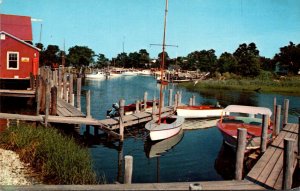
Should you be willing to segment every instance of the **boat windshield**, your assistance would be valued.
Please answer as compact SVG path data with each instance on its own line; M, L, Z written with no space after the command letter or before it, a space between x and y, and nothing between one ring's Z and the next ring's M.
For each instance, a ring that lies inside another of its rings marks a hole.
M168 118L161 118L161 124L171 124L176 121L176 118L170 118L166 117Z

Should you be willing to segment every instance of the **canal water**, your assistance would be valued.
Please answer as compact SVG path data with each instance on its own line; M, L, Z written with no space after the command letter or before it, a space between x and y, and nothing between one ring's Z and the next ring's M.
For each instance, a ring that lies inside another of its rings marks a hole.
M153 144L146 140L146 134L142 126L126 130L126 139L121 145L117 142L108 141L105 136L101 136L94 141L91 140L90 149L93 160L93 164L99 178L104 179L110 184L116 181L123 182L124 161L121 161L125 155L129 155L133 156L133 183L165 182L194 181L202 181L232 179L233 175L234 155L231 151L224 149L222 136L216 127L206 128L208 129L186 130L170 140L163 141ZM112 104L119 101L122 98L126 100L126 104L134 103L137 99L142 100L146 90L148 93L148 99L159 98L159 86L156 81L152 76L123 76L105 80L85 80L82 95L82 109L85 113L85 91L91 90L91 113L94 118L101 119L106 118L106 110L111 108ZM166 104L168 99L168 90L173 88L173 95L178 91L182 91L182 103L188 103L190 97L196 95L196 104L201 104L206 103L214 104L218 101L223 107L232 104L236 104L268 107L272 109L274 96L277 98L277 103L283 105L283 99L290 99L289 118L289 122L297 123L300 112L300 101L299 96L260 93L255 91L251 92L247 92L216 90L206 90L200 93L191 92L176 85L170 84L164 88ZM83 126L81 132L83 135L85 130Z

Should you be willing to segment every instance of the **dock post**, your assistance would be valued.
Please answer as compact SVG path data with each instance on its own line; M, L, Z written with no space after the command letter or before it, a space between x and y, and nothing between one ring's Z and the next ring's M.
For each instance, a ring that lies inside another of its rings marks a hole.
M77 78L77 107L80 112L81 110L81 78Z
M162 91L162 95L161 100L162 98L161 104L161 108L165 107L164 106L164 93Z
M276 105L277 105L276 101L276 97L274 97L273 103L273 137L275 135L275 131L274 130L275 130L276 120Z
M46 86L45 90L46 88L45 96L46 94L45 107L45 125L47 128L48 124L49 111L50 105L50 98L51 100L50 95L50 82L49 84L48 80L46 80Z
M152 118L154 118L156 114L156 99L154 96L153 100L152 111Z
M243 170L244 155L246 147L246 141L247 129L243 128L238 128L238 132L237 143L236 148L237 146L236 155L235 173L235 180L242 180Z
M140 108L146 110L147 106L147 99L148 93L146 92L144 92L144 101L143 99L144 103L144 107L142 108Z
M67 98L67 73L64 73L63 80L63 100L65 100L66 102Z
M86 117L88 118L92 118L91 114L91 110L90 95L90 91L89 89L86 93L86 114L87 112Z
M61 99L61 91L62 87L61 89L62 77L62 70L60 66L58 69L58 94Z
M51 113L49 114L53 115L56 115L57 113L57 87L55 86L54 85L51 89Z
M135 105L136 106L135 113L139 113L140 112L139 108L140 104L140 101L138 100L136 100Z
M294 153L294 144L295 140L290 138L285 138L284 140L284 144L283 169L283 181L282 188L283 190L287 190L291 189L292 185L293 175L293 171Z
M281 109L281 105L277 105L276 108L276 113L275 128L275 136L277 136L279 134L280 130L280 123ZM274 130L273 131L274 133Z
M182 93L180 92L178 92L178 106L180 106L182 102Z
M193 98L191 98L193 97L189 98L189 106L192 106L193 104Z
M192 103L194 107L196 104L196 96L194 94L192 97L193 102L192 100Z
M262 120L263 118L262 125L262 131L261 136L260 149L261 153L264 153L266 151L267 145L267 141L268 125L269 115L263 115Z
M43 89L41 89L42 83L41 85L42 79L41 81L41 76L37 76L37 80L36 95L36 115L39 115L41 98L41 94L42 94L41 90Z
M75 99L75 94L74 93L70 94L71 96L71 100L70 104L73 106L75 106L75 101L74 97Z
M284 101L283 112L283 119L282 123L283 127L281 128L285 128L284 127L288 122L288 117L289 103L289 99L285 99Z
M120 108L119 109L119 132L121 137L120 138L121 143L123 140L124 142L124 128L123 121L124 111L125 101L124 99L120 99L119 104Z
M178 93L176 93L174 97L174 110L175 112L178 105Z
M132 183L132 179L133 163L133 157L128 155L126 155L125 158L125 167L124 180L124 184L130 184Z
M73 91L73 74L70 74L69 79L69 103L72 103L74 101L74 97L72 97Z
M173 90L171 89L169 89L169 93L168 102L168 106L172 106L172 98Z

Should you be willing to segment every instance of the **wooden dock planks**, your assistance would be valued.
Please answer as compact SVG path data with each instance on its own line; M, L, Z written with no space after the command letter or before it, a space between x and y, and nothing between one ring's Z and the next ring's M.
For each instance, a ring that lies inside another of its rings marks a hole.
M57 113L59 116L70 117L84 117L85 115L80 111L76 108L70 104L66 102L62 99L58 97L57 98Z
M245 179L253 182L263 186L269 189L282 189L283 169L283 146L284 138L292 138L297 140L298 134L298 128L299 128L297 124L287 124L285 127L276 138L256 164L248 174Z
M0 89L0 95L2 96L17 97L35 97L35 90L12 90L4 89Z

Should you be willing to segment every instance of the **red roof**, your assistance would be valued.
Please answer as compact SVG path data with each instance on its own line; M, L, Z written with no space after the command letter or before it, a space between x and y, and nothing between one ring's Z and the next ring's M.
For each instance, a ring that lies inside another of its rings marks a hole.
M4 31L22 40L27 41L31 41L33 40L32 36L32 32L31 17L27 16L9 15L4 14L0 14L0 31Z

